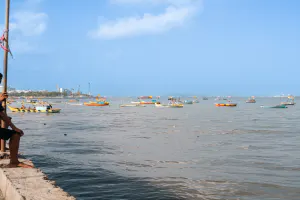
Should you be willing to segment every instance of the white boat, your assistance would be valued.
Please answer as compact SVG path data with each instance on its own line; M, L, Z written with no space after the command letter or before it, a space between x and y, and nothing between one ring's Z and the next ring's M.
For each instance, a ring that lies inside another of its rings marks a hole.
M155 104L156 107L161 108L183 108L183 104L175 102L170 102L169 104L165 105L158 103Z
M145 105L137 104L121 104L120 107L147 107Z

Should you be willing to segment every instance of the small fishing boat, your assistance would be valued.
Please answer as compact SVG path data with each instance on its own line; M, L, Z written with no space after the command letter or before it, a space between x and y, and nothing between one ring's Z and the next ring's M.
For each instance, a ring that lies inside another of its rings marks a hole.
M122 104L118 107L147 107L145 105L139 104Z
M130 103L135 104L139 104L148 105L158 103L157 100L146 101L140 100L141 101L134 102L134 101Z
M176 103L173 103L169 104L169 107L172 108L183 108L184 105L182 104Z
M156 102L156 100L151 100L153 101L148 102L150 101L140 101L140 104L147 104L145 105L150 104L155 104Z
M197 99L193 100L193 103L199 103L199 101L200 100Z
M97 95L96 100L95 102L92 101L88 102L84 102L84 105L87 106L94 106L98 107L103 106L109 106L109 102L106 101L106 98L101 97L98 93L98 97Z
M170 101L174 101L175 100L176 102L177 98L178 97L169 96L168 99Z
M206 97L201 98L204 100L208 100L208 98Z
M219 96L215 98L215 101L218 101L223 99Z
M152 96L142 96L138 97L138 99L152 99L154 97Z
M281 104L280 105L270 106L263 106L262 104L261 108L289 108L285 105Z
M254 96L253 96L247 100L246 103L256 103L256 101Z
M215 106L218 107L236 107L237 105L237 103L233 103L227 102L229 103L215 103Z
M31 104L37 104L38 102L38 100L36 99L28 99L27 98L26 103Z
M90 102L92 101L88 102L84 102L84 105L87 106L98 106L96 107L101 106L109 106L109 102L104 101Z
M186 104L193 104L193 101L191 100L184 100L183 103Z
M294 96L288 96L288 100L285 102L281 102L281 105L295 105L296 103L294 101Z
M44 107L44 106L33 108L20 108L8 106L9 109L13 112L32 112L39 113L37 112L46 113L58 113L62 110L61 109L57 109L49 107L50 106Z
M167 104L163 104L157 103L156 102L155 107L160 108L183 108L184 105L180 103L175 102L171 102Z

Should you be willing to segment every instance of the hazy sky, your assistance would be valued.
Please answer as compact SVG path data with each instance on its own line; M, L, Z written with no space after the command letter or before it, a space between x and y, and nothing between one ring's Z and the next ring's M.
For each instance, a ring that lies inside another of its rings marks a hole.
M283 93L300 94L300 83L299 79L300 69L300 0L294 0L26 0L11 0L11 33L10 42L15 60L9 60L9 85L22 89L42 89L55 90L57 83L60 87L77 89L80 84L81 89L87 91L89 81L93 93L107 95L160 95L176 93L215 95L274 95ZM5 5L1 0L0 10L4 11ZM4 22L4 15L0 14L0 22Z

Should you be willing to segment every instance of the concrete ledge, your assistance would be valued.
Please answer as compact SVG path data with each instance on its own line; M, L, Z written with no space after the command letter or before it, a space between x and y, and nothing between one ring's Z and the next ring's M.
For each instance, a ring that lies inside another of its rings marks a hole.
M0 189L2 192L3 198L6 200L67 200L75 200L75 198L71 196L60 188L56 186L54 181L49 181L46 175L40 170L35 168L31 169L19 168L0 168ZM0 159L0 164L8 164L10 160L6 159ZM33 164L28 160L20 159L21 162L28 164ZM1 192L0 193L0 200L1 200Z

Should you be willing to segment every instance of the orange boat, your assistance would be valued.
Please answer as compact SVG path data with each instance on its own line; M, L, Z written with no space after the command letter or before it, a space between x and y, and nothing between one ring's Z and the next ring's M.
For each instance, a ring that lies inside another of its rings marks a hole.
M237 103L216 103L215 106L218 107L233 107L237 106Z
M80 101L76 99L73 99L69 100L69 102L76 102Z
M109 106L109 102L105 102L107 101L103 102L87 102L89 103L85 102L84 105L87 106Z
M140 104L155 104L157 102L153 102L141 101Z

